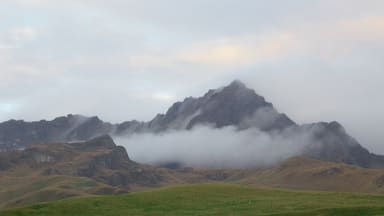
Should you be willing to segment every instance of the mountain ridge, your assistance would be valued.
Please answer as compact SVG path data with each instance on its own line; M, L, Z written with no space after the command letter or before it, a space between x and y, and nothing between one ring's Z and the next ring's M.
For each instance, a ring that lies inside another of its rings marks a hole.
M233 126L240 130L245 130L249 128L255 128L268 133L275 133L280 131L289 130L307 133L313 138L314 142L308 144L302 154L312 158L336 162L340 162L357 165L363 167L384 167L384 157L370 153L345 131L341 124L337 122L323 122L299 125L292 120L286 115L277 111L272 104L259 95L239 80L235 80L228 85L217 89L212 89L200 97L188 97L181 101L175 103L163 114L159 114L148 122L130 121L114 124L100 120L97 116L91 117L70 114L64 117L58 117L49 122L45 120L30 122L12 120L0 123L0 150L24 148L32 144L54 142L71 142L88 140L104 134L119 136L138 133L165 133L170 130L190 130L199 125L207 125L214 128Z

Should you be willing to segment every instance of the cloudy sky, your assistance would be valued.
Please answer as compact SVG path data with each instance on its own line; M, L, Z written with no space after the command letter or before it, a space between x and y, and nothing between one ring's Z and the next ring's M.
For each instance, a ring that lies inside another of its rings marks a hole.
M0 121L11 118L35 120L73 113L99 116L106 121L117 122L131 119L148 120L157 113L163 112L176 100L180 100L187 96L199 96L208 89L222 86L234 79L240 79L299 123L338 120L364 145L378 153L384 153L384 136L382 124L384 120L384 1L376 0L223 0L2 0L0 10Z

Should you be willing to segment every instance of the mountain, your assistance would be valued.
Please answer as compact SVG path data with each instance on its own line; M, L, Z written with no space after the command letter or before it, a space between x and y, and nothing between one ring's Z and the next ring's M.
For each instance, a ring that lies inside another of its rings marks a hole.
M55 118L54 120L50 121L43 120L35 122L26 122L22 120L10 120L0 124L0 148L5 149L13 149L24 148L32 144L66 141L74 141L87 140L102 134L106 134L110 132L113 125L102 121L97 117L92 117L90 118L79 115L67 115L69 116Z
M281 129L296 124L284 114L281 114L276 111L271 103L266 102L264 98L256 94L254 90L248 89L241 81L236 80L229 85L220 89L210 90L202 97L196 98L191 97L187 98L182 102L178 102L172 105L165 114L160 114L148 123L148 128L154 131L163 131L169 129L190 129L197 125L207 124L217 128L234 125L244 128L245 127L256 126L261 129L269 131L276 129ZM258 112L256 111L269 111L268 115L273 116L269 122L257 122L264 124L254 125L244 125L244 119L251 118Z
M274 106L253 90L246 87L241 81L235 80L227 86L209 91L201 97L195 98L189 97L182 101L174 103L165 114L159 114L149 122L129 121L118 124L112 124L101 120L97 117L86 117L79 115L70 115L49 121L28 122L12 120L0 124L0 148L4 151L11 149L25 148L33 144L55 142L71 142L88 140L104 134L119 136L136 133L162 133L172 130L189 130L198 125L208 125L215 128L220 128L228 126L232 126L240 130L245 130L251 128L256 128L264 132L272 134L289 131L295 133L305 134L310 138L301 155L316 159L337 162L341 162L366 167L384 167L384 156L372 154L358 143L354 138L350 136L338 122L322 122L302 125L298 125L286 115L277 111Z
M197 98L189 97L183 101L174 103L165 114L159 114L149 122L127 121L120 124L112 124L101 120L97 117L87 117L80 115L69 115L56 118L51 121L44 120L33 122L26 122L22 120L10 120L0 124L0 149L11 149L24 148L32 144L54 142L82 141L94 138L103 134L112 134L117 135L144 132L163 132L172 129L180 130L183 129L190 129L199 124L208 124L218 128L226 126L235 125L244 129L254 125L248 125L243 120L256 114L258 110L268 112L269 116L273 115L273 119L256 122L259 128L265 130L281 129L296 124L284 114L279 114L273 107L271 103L266 102L264 98L258 95L239 81L234 81L229 85L220 89L210 90L202 97ZM259 117L262 117L262 113L259 113Z
M340 123L336 122L325 123L325 122L299 126L302 129L308 131L311 135L314 142L307 145L303 153L305 155L315 159L335 162L339 162L356 165L368 168L380 168L384 167L384 156L373 154L359 144L359 142L349 135Z
M138 164L130 160L126 151L123 147L117 146L109 135L105 135L85 142L71 143L54 143L35 145L23 150L17 150L1 153L0 158L0 171L6 172L11 171L14 173L29 173L34 172L42 176L58 175L84 177L87 177L111 186L122 186L127 189L131 186L139 185L140 186L152 186L158 184L162 178L151 167Z

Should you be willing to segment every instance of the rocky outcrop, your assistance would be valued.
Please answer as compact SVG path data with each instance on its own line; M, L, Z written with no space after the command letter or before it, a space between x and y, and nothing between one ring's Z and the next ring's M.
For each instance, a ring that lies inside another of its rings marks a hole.
M315 159L337 162L341 162L349 164L357 165L362 167L371 168L384 167L384 157L372 154L366 149L361 146L354 138L347 134L342 125L337 122L331 122L329 123L323 122L313 124L300 126L301 128L312 136L312 143L308 143L303 154Z
M96 117L90 117L90 118L79 115L66 115L68 116L55 118L54 120L50 121L43 120L35 122L30 122L11 120L0 124L0 149L6 150L9 149L22 149L34 144L54 142L59 142L78 141L87 140L101 135L110 133L115 127L114 125L102 121Z
M117 146L109 135L98 137L86 142L70 143L56 143L36 145L24 150L14 150L7 152L0 153L0 171L16 170L21 169L28 173L37 172L44 176L55 175L61 175L87 177L114 186L120 186L128 189L132 185L151 186L155 186L160 183L163 178L159 175L155 168L138 164L130 160L125 148L121 146Z

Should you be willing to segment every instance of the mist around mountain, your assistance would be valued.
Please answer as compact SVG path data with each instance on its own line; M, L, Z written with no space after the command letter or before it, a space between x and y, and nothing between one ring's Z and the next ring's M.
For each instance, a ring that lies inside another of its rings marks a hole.
M313 190L380 193L384 192L384 169L370 169L384 167L383 157L370 153L348 134L338 122L323 122L300 125L296 123L286 115L277 111L272 104L239 81L235 81L227 86L209 91L201 97L195 98L190 97L171 106L165 114L159 114L149 122L129 121L118 124L113 124L103 121L97 117L87 117L79 115L69 115L49 121L44 120L33 122L11 120L0 124L0 186L0 209L21 206L73 197L124 193L151 188L180 184L197 183L216 183L221 182L283 188Z
M366 167L384 167L384 157L370 153L348 134L339 122L322 122L302 125L298 125L286 115L277 111L272 104L259 95L253 90L246 87L241 81L235 80L227 86L210 90L200 98L189 97L182 101L174 103L165 114L158 114L150 122L128 121L118 124L112 124L101 120L97 117L86 117L79 115L70 115L49 121L28 122L12 120L0 124L0 146L3 151L11 149L26 148L32 144L54 142L72 142L88 140L103 134L109 134L114 137L117 143L127 148L133 160L144 163L174 167L242 168L272 166L292 156L304 155L314 159L346 163Z

